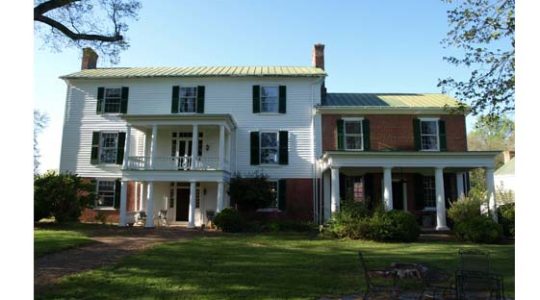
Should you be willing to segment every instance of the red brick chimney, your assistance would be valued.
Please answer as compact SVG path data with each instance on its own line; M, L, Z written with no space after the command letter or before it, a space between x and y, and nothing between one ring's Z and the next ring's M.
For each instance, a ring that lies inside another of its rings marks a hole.
M82 59L81 70L88 69L95 69L97 65L97 61L98 57L97 53L91 48L88 47L83 49L83 55Z
M325 45L320 43L314 45L313 49L312 58L312 65L315 67L320 68L324 70L324 49Z

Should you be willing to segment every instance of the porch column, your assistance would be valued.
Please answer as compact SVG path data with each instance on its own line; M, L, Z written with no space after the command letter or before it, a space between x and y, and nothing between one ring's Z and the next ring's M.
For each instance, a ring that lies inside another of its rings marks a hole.
M220 125L219 128L220 129L219 134L219 170L224 170L225 149L225 127L222 125Z
M487 168L485 169L486 179L486 185L487 195L488 199L489 211L493 220L498 223L497 209L495 191L494 170L493 168Z
M123 160L122 169L127 169L130 152L130 147L131 141L130 143L131 137L131 126L127 124L126 135L124 150L124 155Z
M190 182L190 190L189 205L188 224L188 228L194 228L195 226L195 216L196 196L196 182Z
M389 211L393 209L393 199L392 182L392 178L391 167L384 167L383 170L383 179L384 183L383 190L383 198L384 204L386 211Z
M138 209L136 209L140 211L144 210L144 194L146 182L140 182L139 185L140 192L139 197L139 202Z
M229 163L226 163L226 167L229 171L231 167L231 163L232 145L232 140L233 134L232 130L229 130L228 132L227 139L227 143L226 160Z
M224 207L224 183L222 182L218 182L217 187L217 200L216 213L218 213L222 211Z
M458 200L462 200L465 196L464 185L464 173L462 172L458 172L457 174L456 172L457 194Z
M120 214L119 227L125 227L127 224L127 217L126 213L127 207L127 190L128 182L122 180L121 183L120 205Z
M333 214L339 212L340 206L340 191L339 172L339 168L333 167L331 170L331 213Z
M150 154L149 167L150 169L154 169L155 167L155 158L157 150L157 135L158 129L157 125L153 125L152 132L150 150Z
M331 178L330 173L331 172L327 171L323 173L323 203L324 209L323 216L325 221L329 219L331 216L330 204L331 202Z
M146 215L147 215L145 227L148 228L153 228L154 226L154 221L153 223L154 215L154 201L153 197L154 191L154 182L149 182L147 185L147 189L146 210Z
M435 183L436 203L437 221L436 226L436 230L449 230L447 226L446 219L445 194L444 188L443 167L435 167Z
M198 130L198 126L196 123L194 126L193 124L192 139L192 148L191 155L192 153L191 162L191 169L193 170L197 168L198 152L198 142L199 140L198 135L199 137Z

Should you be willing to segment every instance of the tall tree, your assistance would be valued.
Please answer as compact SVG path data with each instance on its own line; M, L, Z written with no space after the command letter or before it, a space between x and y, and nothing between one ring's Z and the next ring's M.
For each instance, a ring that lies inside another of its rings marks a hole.
M59 51L65 46L86 47L91 47L106 57L113 63L119 62L119 52L126 49L129 45L125 35L128 29L127 20L137 18L141 5L139 0L35 0L34 15L35 28L45 45Z
M460 57L453 56L443 57L446 61L456 66L464 66L471 70L468 80L463 81L450 77L440 80L438 86L443 88L443 92L452 92L461 103L460 109L464 110L468 105L474 115L480 114L494 116L514 110L515 78L515 0L441 0L453 6L447 12L450 29L446 37L442 42L445 47L456 48L461 53Z
M34 174L37 174L39 171L40 161L39 163L40 155L38 140L38 135L45 129L49 122L49 118L47 114L34 109L34 129L33 140L34 170Z
M503 115L502 117L497 117L493 118L488 116L478 117L475 127L468 135L468 146L469 150L481 151L496 150L514 150L515 126L514 121Z

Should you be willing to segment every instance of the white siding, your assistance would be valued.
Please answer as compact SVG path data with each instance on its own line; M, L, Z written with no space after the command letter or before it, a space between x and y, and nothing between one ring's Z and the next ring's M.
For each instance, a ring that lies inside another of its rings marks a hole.
M320 121L316 120L312 125L312 109L314 104L320 103L320 83L311 78L284 78L276 79L254 78L213 78L189 79L156 78L150 79L84 80L72 80L68 86L65 121L62 144L61 170L68 170L84 176L115 177L121 176L120 165L102 166L90 165L92 131L104 130L125 131L126 123L117 115L96 115L96 96L98 87L117 87L126 86L130 88L129 95L128 114L169 114L171 110L172 85L189 86L205 85L205 114L231 114L238 125L232 144L231 163L233 169L245 174L261 170L272 178L312 178L313 153L320 154L320 134L315 134L315 141L318 149L313 150L312 126L317 126L315 130L320 132ZM249 131L269 130L274 131L285 130L289 131L289 165L263 166L250 166L250 140ZM252 114L252 85L287 85L287 114ZM141 155L149 150L151 130L148 130L146 140L143 133L132 129L132 155ZM158 131L158 155L170 156L170 131L164 129ZM210 150L208 154L217 157L218 145L218 131L201 128L205 133L204 147L208 143Z

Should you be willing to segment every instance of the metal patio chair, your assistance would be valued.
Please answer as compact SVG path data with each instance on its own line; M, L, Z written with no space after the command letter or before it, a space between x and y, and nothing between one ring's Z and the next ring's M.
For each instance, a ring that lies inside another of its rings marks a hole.
M160 226L168 226L167 217L167 211L166 209L163 209L159 210L157 218L158 220L157 225Z

